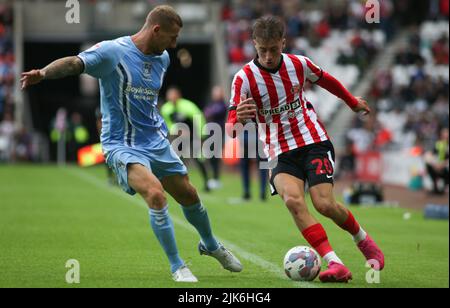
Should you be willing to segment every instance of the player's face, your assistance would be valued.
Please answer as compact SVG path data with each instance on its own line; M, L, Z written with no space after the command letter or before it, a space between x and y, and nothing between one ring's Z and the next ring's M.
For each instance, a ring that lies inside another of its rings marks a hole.
M169 89L166 95L167 102L168 101L169 101L175 104L181 97L181 96L178 90L176 89Z
M167 29L162 28L164 27L160 27L156 30L157 44L157 53L162 54L166 49L171 48L175 48L177 44L177 40L179 33L181 29L178 25L174 25L173 26Z
M279 64L282 52L285 46L285 39L277 40L268 40L270 41L260 40L257 39L253 41L258 55L260 64L264 67L270 69L275 69Z

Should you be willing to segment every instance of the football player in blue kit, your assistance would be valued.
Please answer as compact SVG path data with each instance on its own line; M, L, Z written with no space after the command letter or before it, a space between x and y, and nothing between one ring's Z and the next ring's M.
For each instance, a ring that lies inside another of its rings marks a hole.
M45 80L57 79L85 73L99 79L101 98L102 125L101 140L107 163L114 171L121 187L130 195L140 194L149 206L151 226L170 262L173 279L179 282L198 282L179 254L176 243L173 224L169 214L165 192L169 193L182 207L186 219L195 227L201 238L198 248L201 254L211 256L217 259L225 269L234 272L241 272L242 266L238 259L213 236L207 212L189 179L186 168L171 146L167 138L168 130L157 108L158 94L170 62L167 48L175 48L178 36L183 24L179 15L169 6L162 5L154 8L149 14L143 27L137 34L99 43L76 56L59 59L44 68L23 73L21 79L22 89Z

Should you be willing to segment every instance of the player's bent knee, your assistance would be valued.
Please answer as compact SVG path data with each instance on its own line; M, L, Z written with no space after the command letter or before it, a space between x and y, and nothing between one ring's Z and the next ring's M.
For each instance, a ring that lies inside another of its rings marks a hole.
M303 212L306 210L306 205L304 201L301 197L291 196L285 196L283 199L285 203L286 206L293 215L298 216Z
M331 201L326 199L322 199L320 200L315 202L314 205L317 211L322 215L326 217L333 217L335 212L336 212L336 208L335 204Z
M164 191L160 189L150 188L143 194L143 196L147 203L150 208L155 209L157 210L162 209L167 205L167 200Z
M184 192L181 198L182 200L181 204L187 206L196 204L200 202L200 198L199 197L196 189L190 184L189 184L187 189Z

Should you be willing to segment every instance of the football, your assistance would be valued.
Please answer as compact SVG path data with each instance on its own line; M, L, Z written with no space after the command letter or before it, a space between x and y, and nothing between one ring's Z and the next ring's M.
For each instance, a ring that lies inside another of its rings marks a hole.
M321 261L320 257L317 252L313 249L309 247L305 246L297 246L288 251L285 256L284 261L284 267L286 275L291 279L295 281L313 281L318 275L320 271L321 267Z

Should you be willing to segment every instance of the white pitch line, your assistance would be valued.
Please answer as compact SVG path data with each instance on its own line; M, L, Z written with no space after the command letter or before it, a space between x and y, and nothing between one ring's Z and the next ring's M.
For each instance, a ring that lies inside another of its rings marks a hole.
M292 282L285 276L281 267L271 262L266 260L259 256L247 251L227 240L216 236L217 239L232 251L235 252L243 258L252 263L274 274L279 278L294 283L297 287L310 288L314 288L318 286L309 283ZM64 168L63 170L73 175L102 189L115 194L125 200L147 209L148 207L144 200L135 198L127 194L121 190L115 187L109 186L106 181L102 181L96 177L78 169ZM171 212L171 217L174 223L188 231L197 234L197 232L194 227L175 216Z

